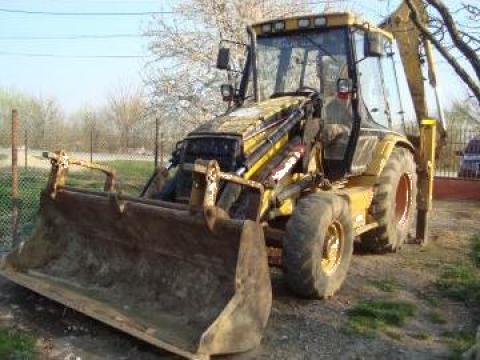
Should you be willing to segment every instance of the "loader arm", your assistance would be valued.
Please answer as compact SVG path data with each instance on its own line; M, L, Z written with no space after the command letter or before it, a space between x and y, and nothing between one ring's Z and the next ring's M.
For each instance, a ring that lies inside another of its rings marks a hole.
M419 242L424 243L428 242L428 222L429 212L432 206L433 182L435 171L435 160L437 148L437 144L442 144L446 136L446 125L443 108L440 98L434 58L431 44L422 34L412 19L412 13L408 3L404 1L381 25L383 29L392 33L397 41L409 88L412 98L420 130L419 143L417 147L418 179L418 212L416 237ZM422 65L422 49L427 59L429 82L435 93L437 111L440 121L432 120L428 109L425 84ZM422 0L409 0L410 4L415 8L418 14L417 20L427 25L428 15ZM436 141L438 132L440 141Z

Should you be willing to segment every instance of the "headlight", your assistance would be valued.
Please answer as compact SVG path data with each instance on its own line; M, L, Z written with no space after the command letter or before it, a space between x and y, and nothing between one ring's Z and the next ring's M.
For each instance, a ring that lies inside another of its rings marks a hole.
M310 19L299 19L298 22L298 27L301 28L306 28L310 27Z
M281 31L285 30L285 23L284 21L281 21L274 23L274 30L277 31Z
M268 33L272 32L272 24L270 23L266 24L263 24L261 28L263 33Z
M325 17L321 16L323 17L316 17L314 20L314 25L318 27L325 26L327 22Z

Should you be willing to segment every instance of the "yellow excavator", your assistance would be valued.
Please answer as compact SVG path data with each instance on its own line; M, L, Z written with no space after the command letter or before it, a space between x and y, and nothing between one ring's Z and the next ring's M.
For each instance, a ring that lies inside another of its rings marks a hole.
M245 48L246 60L241 72L231 67L229 47L220 48L217 67L238 75L238 81L221 87L222 96L231 105L225 114L206 122L179 142L167 167L156 170L139 197L129 197L116 190L115 173L106 167L73 159L62 151L44 154L53 164L48 184L42 193L39 221L33 236L14 249L1 261L0 274L7 279L161 348L190 359L207 359L214 355L248 351L259 344L269 318L272 299L269 266L279 266L292 293L305 298L330 298L339 290L348 272L355 245L379 253L398 251L408 240L416 216L416 239L425 243L428 235L428 216L431 205L437 127L443 130L443 123L428 118L422 63L428 59L430 84L436 86L434 65L430 45L413 26L405 3L379 28L350 13L331 13L280 19L248 26L248 44L233 44ZM103 193L66 186L66 177L70 166L81 166L104 172L106 179ZM416 1L419 13L424 15L420 0Z

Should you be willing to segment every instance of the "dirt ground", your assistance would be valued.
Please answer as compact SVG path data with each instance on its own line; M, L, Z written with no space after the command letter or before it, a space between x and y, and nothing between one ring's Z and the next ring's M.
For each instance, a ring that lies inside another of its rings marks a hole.
M346 283L339 294L330 300L316 301L297 299L285 288L281 272L272 269L274 296L272 313L263 343L258 349L246 354L221 358L225 360L268 359L430 359L449 358L450 350L444 334L473 328L478 321L478 309L468 308L464 303L456 302L441 296L434 284L445 264L461 262L468 254L468 240L472 235L480 233L480 202L435 202L431 233L431 242L425 249L415 245L407 245L400 253L387 255L355 255ZM170 354L158 350L77 313L1 279L0 284L0 326L17 328L31 333L37 337L42 359L80 360L99 359L178 359ZM347 310L361 301L371 299L392 299L410 302L416 306L416 315L403 326L388 332L378 332L373 336L367 336L356 333L349 327ZM374 285L382 282L396 284L394 291L387 292ZM432 313L440 314L444 321L432 321Z

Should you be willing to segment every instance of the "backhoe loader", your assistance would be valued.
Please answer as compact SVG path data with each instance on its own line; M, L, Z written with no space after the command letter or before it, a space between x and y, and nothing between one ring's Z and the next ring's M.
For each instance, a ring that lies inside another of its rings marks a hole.
M213 355L242 352L259 345L270 314L272 298L269 265L282 267L285 280L292 293L305 298L327 298L337 293L347 275L355 245L380 253L397 251L410 239L409 233L417 213L417 241L426 242L428 234L428 214L430 210L437 122L428 117L421 57L427 56L431 85L436 85L430 46L412 26L407 5L403 5L379 28L350 13L331 13L280 19L248 26L248 44L244 45L246 60L237 83L222 86L221 91L230 109L223 115L206 122L179 142L167 167L156 170L139 197L126 196L116 189L115 173L107 167L76 160L61 151L44 154L53 164L48 184L41 196L40 220L33 235L2 259L1 276L163 349L190 359L207 359ZM107 176L103 193L66 186L66 177L70 166L81 166L101 171ZM235 74L228 47L221 47L217 67ZM416 131L407 135L406 123L417 124Z

